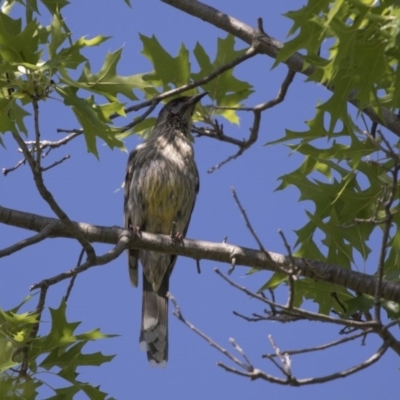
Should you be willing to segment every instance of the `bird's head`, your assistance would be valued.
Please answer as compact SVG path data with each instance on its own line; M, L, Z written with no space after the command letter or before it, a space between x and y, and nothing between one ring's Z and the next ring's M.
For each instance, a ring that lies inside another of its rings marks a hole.
M157 119L156 126L158 126L166 124L181 128L185 132L190 129L191 121L196 105L208 92L204 92L193 96L185 96L173 99L163 107Z

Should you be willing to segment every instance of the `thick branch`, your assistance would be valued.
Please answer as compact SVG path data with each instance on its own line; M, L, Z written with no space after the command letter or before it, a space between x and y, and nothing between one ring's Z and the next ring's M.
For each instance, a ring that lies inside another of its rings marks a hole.
M259 40L258 51L275 59L280 50L283 46L283 43L266 34L261 38L257 30L242 22L212 7L198 1L176 0L160 0L186 13L196 17L231 34L249 44L253 42L255 35ZM400 119L393 113L387 109L382 107L380 110L383 120L378 116L371 107L363 109L364 113L369 116L371 120L386 127L398 136L400 136ZM298 52L287 59L284 63L292 70L303 74L309 76L314 72L314 68L311 66L303 70L304 66L304 59ZM358 107L357 101L349 97L348 101L352 104Z
M365 293L373 296L375 291L376 279L369 275L343 268L339 266L318 261L286 256L268 251L269 257L265 256L265 252L224 243L215 243L186 239L178 244L172 242L169 236L150 234L143 231L142 235L137 235L131 239L129 247L152 250L189 257L196 260L205 259L230 264L234 258L236 266L240 265L273 271L294 266L302 276L343 286L358 293ZM0 222L5 224L30 230L40 232L49 224L56 224L50 237L56 237L73 238L73 236L63 223L56 219L10 209L0 206ZM75 228L91 243L105 243L116 245L124 229L117 227L106 227L77 222L72 222ZM382 280L382 298L400 303L400 283Z

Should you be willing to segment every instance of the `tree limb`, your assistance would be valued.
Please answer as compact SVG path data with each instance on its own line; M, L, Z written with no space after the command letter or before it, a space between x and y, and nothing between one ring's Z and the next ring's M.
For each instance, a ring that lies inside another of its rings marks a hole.
M163 2L204 21L231 34L249 44L252 44L255 36L259 39L258 52L275 59L280 50L283 46L283 43L266 34L260 35L257 28L253 28L237 19L199 1L175 0L160 0ZM396 115L386 108L382 107L380 109L382 120L378 115L370 106L362 110L374 122L383 125L395 134L400 137L400 120ZM315 70L312 65L304 69L304 60L300 53L295 53L284 62L290 69L308 76L312 75ZM358 108L358 102L350 96L347 101ZM325 85L329 90L333 89Z
M237 368L232 367L220 362L216 364L225 370L252 379L250 380L260 379L279 384L293 386L299 386L323 383L346 377L366 368L378 361L386 352L389 347L389 342L384 342L376 352L366 360L345 370L319 377L298 379L294 376L291 370L291 360L288 354L283 353L276 345L270 334L269 336L270 342L280 362L280 364L272 357L267 357L280 371L286 378L281 378L270 374L260 369L256 368L241 348L236 343L233 338L229 340L233 345L235 350L240 354L244 361L242 361L236 357L230 352L183 317L180 307L173 296L170 293L168 296L172 302L175 308L173 312L176 317L203 339L229 359Z
M178 244L172 242L169 236L152 234L144 232L131 238L127 248L138 248L185 256L196 260L205 259L230 264L235 258L235 264L260 269L275 271L293 266L298 270L299 275L322 281L338 284L356 292L368 294L374 297L376 284L376 278L372 276L316 260L292 257L268 251L270 257L265 256L265 252L225 243L215 243L188 239L184 239ZM50 237L75 238L60 220L56 219L11 209L0 206L0 223L30 230L40 232L49 224L55 224ZM124 230L118 226L110 227L99 226L78 222L72 222L74 229L78 231L91 243L97 243L117 244ZM382 280L382 298L400 303L400 283Z

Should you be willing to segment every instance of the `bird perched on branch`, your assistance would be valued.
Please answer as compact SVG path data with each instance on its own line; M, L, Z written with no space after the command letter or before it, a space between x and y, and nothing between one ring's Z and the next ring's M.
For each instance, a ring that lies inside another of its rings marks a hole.
M199 178L190 137L191 120L196 105L207 92L189 97L181 97L174 99L162 108L150 137L130 153L125 180L125 200L124 205L125 227L136 232L142 231L159 234L169 234L173 231L178 239L186 234L199 186ZM141 348L147 351L148 362L155 366L164 366L168 358L168 303L167 294L169 287L169 279L176 260L177 256L153 251L128 249L129 272L132 285L138 286L138 259L140 259L143 269L143 294L141 330L139 339Z

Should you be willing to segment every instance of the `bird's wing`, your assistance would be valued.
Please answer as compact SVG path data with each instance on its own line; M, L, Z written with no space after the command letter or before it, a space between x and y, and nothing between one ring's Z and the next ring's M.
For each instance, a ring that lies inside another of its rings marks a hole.
M200 186L199 174L197 168L197 166L195 170L196 174L195 179L197 180L195 192L196 192L196 196L194 199L191 210L190 212L188 221L184 230L182 233L184 238L186 235L190 222L193 211L195 206L197 194L198 194ZM172 255L171 258L171 262L169 266L169 276L171 275L175 264L177 259L177 255Z
M130 195L130 189L132 181L133 174L135 162L135 158L137 151L135 150L130 153L128 160L125 178L124 191L124 225L126 229L135 229L138 227L133 227L131 219L132 218L131 211L128 206L129 199ZM131 249L127 251L128 257L128 264L130 279L133 286L137 287L138 283L138 261L139 255L138 250L133 250Z

